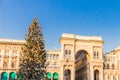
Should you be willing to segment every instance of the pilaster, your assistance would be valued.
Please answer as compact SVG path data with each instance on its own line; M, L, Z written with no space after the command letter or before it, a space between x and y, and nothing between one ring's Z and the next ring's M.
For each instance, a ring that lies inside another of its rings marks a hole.
M61 71L60 69L61 73L61 80L64 80L64 73L63 75L64 71L63 73L64 69L63 71L63 64L61 67Z

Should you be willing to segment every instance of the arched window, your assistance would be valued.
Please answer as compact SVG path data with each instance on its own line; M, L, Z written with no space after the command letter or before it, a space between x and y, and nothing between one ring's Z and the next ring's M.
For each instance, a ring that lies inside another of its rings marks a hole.
M65 59L70 59L71 57L71 50L65 50L65 54L64 55Z
M65 50L64 58L66 59L67 58L68 50Z
M71 80L71 71L68 69L64 71L64 74L66 79L64 80Z
M54 59L57 59L57 55L55 53L54 55Z
M116 68L115 67L114 63L113 65L112 63L112 69Z
M110 67L108 63L107 65L107 69L111 68Z
M59 55L57 53L56 58L59 59Z
M100 71L96 70L94 72L94 80L99 80L99 72Z
M3 68L7 68L8 66L7 67L7 62L4 62L3 64Z
M97 52L97 58L99 58L99 52Z
M15 66L14 62L11 63L11 68L14 68Z
M57 58L56 57L54 53L53 55L53 59Z
M98 59L99 57L99 52L98 51L94 51L93 56L94 59Z
M50 54L50 59L52 59L52 54Z
M65 50L65 54L69 53L68 52L68 50Z
M110 61L110 59L109 57L107 61Z
M48 55L47 53L46 58L49 59L49 54Z
M71 50L69 50L69 54L71 54Z
M69 50L68 55L69 60L71 57L71 50Z

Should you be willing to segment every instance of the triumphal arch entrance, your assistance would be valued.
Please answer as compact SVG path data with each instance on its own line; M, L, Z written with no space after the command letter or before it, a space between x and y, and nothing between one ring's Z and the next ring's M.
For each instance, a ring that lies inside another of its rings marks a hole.
M81 50L77 52L75 56L75 62L76 68L75 66L76 70L75 69L76 78L74 79L79 80L79 78L82 80L87 80L87 76L89 71L88 67L89 69L89 62L88 64L89 60L89 56L90 57L87 51L83 50Z
M102 50L102 46L103 42L101 37L95 36L83 36L71 34L62 34L61 38L60 39L61 51L60 62L61 80L103 80L103 62L102 55L103 57Z

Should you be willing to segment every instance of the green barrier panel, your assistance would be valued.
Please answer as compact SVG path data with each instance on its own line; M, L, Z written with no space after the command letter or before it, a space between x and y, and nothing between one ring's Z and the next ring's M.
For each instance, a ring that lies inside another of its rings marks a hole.
M22 73L19 73L18 76L18 80L23 80L22 77L23 77Z
M40 75L40 78L44 78L44 74L42 72Z
M53 75L53 79L58 79L58 73L54 73Z
M52 78L52 76L50 72L49 71L46 75L47 78L50 79Z
M8 73L7 72L3 72L1 76L1 80L8 80Z
M10 78L9 76L10 80L12 80L16 79L16 73L12 72L10 74Z

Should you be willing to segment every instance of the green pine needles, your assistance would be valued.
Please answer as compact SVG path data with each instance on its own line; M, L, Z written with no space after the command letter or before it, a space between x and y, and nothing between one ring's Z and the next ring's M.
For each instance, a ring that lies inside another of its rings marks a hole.
M46 56L46 52L45 50L43 36L42 31L36 18L35 17L30 25L29 24L28 31L25 36L25 40L26 42L22 48L22 52L20 64L19 75L20 73L21 75L20 77L20 75L17 77L21 79L18 80L41 80L44 76L46 72L45 69Z

